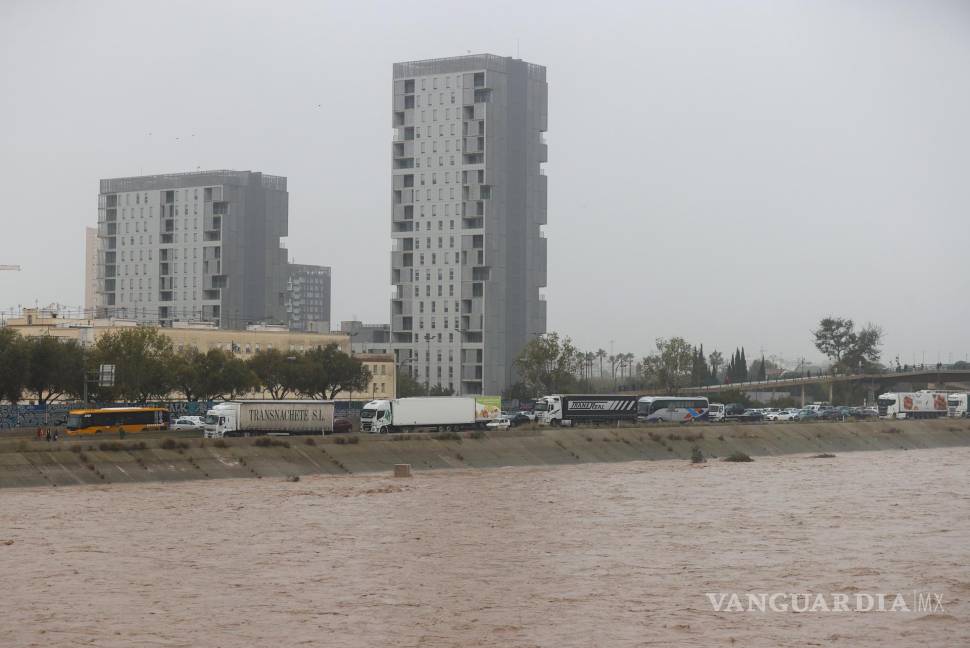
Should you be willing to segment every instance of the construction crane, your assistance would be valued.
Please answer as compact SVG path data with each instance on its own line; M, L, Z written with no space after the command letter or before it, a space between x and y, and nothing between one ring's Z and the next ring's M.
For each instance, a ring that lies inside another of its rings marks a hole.
M0 265L0 271L18 271L22 270L20 265Z

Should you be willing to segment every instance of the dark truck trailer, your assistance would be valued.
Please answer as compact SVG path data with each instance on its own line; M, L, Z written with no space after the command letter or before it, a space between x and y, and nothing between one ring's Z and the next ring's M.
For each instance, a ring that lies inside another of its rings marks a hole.
M550 406L546 414L547 422L552 425L557 425L569 420L573 424L598 423L611 423L621 421L636 421L639 395L620 395L598 394L580 395L563 395L556 397L546 397Z

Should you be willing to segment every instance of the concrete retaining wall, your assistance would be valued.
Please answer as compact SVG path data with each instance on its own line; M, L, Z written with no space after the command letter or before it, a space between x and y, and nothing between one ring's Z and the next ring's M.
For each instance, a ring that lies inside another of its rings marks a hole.
M303 438L286 439L290 446L253 446L254 439L229 439L222 448L211 440L174 438L175 448L163 449L160 438L140 440L136 434L122 442L112 439L66 439L54 444L29 440L11 440L0 443L0 487L65 486L69 485L243 477L279 479L298 475L391 472L395 463L411 463L415 471L454 468L544 465L690 458L692 448L698 446L707 458L724 457L738 450L754 457L768 455L960 446L970 445L970 420L938 420L934 421L736 425L698 425L674 427L585 428L538 429L489 433L481 438L425 435L316 437L312 446ZM120 443L122 450L111 450Z

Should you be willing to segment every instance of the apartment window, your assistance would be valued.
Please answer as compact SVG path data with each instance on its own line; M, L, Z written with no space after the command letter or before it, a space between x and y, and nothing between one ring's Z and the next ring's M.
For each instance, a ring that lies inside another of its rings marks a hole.
M454 229L454 220L450 220L449 223L449 229L452 230Z
M430 285L426 285L426 296L429 297L431 296Z
M449 296L454 296L454 287L453 285L449 285Z

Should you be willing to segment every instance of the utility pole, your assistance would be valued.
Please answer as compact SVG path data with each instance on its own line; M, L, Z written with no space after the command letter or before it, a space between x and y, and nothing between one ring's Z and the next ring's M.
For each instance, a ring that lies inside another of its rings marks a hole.
M430 346L432 338L431 334L426 333L424 338L427 344L427 352L426 359L427 363L426 372L426 395L430 396Z

